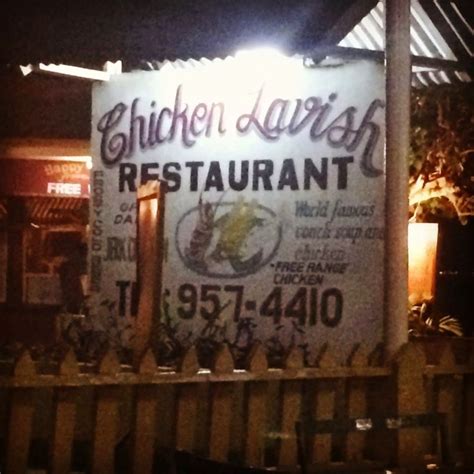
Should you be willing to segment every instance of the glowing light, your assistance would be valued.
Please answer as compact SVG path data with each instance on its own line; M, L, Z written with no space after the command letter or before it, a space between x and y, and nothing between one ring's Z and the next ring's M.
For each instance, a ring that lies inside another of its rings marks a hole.
M408 230L409 270L409 276L408 289L410 301L414 304L423 300L429 300L433 298L435 285L436 259L438 235L438 224L426 223L410 223Z
M291 58L276 49L267 47L257 48L249 50L240 50L235 54L235 58L250 68L280 67L285 62L291 61Z
M266 92L269 96L274 95L283 96L295 89L295 82L302 80L305 70L302 57L288 56L274 49L268 48L258 48L258 49L238 51L233 57L223 61L214 61L205 68L196 67L191 71L193 79L186 84L188 96L193 95L200 100L209 100L216 102L225 102L227 115L231 115L233 108L242 108L242 101L248 102L250 108L255 101L255 97L264 84Z
M272 86L279 90L284 89L295 80L295 66L298 65L302 71L303 58L295 56L288 56L277 50L270 48L258 48L251 50L244 50L237 52L235 56L236 62L244 73L255 79L266 82L270 82Z

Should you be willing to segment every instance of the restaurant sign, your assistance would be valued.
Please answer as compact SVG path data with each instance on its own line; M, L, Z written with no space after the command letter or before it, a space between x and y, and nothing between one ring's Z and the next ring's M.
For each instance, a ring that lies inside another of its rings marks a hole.
M242 357L258 339L276 361L290 346L300 346L310 362L325 343L335 347L344 361L355 344L363 343L372 348L382 340L384 233L384 77L382 65L366 61L343 62L306 68L301 58L281 58L271 63L240 58L169 65L159 71L124 74L94 87L92 128L91 287L102 322L113 313L113 333L117 344L131 344L136 298L136 190L141 184L158 179L166 182L163 253L161 323L163 346L174 352L195 342L204 353L222 342L229 342L237 358Z

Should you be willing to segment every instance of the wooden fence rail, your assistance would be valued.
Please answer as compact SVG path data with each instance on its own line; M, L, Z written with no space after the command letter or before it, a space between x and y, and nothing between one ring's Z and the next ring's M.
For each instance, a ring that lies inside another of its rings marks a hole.
M474 344L468 340L461 355L454 353L450 339L442 350L431 351L423 342L409 342L392 363L383 366L370 363L369 352L358 347L345 367L337 365L330 349L323 352L316 367L305 367L299 350L292 350L283 369L270 369L262 346L255 347L247 370L235 370L231 353L225 345L219 353L212 369L200 369L194 347L188 350L178 370L158 367L150 349L135 367L121 366L115 353L110 350L92 371L77 362L73 352L69 351L56 366L51 365L45 370L24 350L12 363L10 372L0 376L0 438L3 444L0 456L0 473L25 473L35 462L54 474L79 470L95 473L131 472L169 472L160 463L162 453L174 453L176 448L217 461L258 467L273 466L285 472L297 472L298 461L295 422L309 416L315 420L362 419L385 413L405 415L441 412L446 414L447 458L452 463L474 464ZM422 469L427 463L440 461L435 430L429 427L414 427L382 434L360 431L349 433L322 433L314 436L308 449L311 464L321 467L355 468L387 465Z

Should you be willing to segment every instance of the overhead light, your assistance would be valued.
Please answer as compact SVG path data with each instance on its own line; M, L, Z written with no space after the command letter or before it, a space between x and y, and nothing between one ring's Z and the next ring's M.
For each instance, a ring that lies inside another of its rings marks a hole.
M240 50L235 54L235 58L250 67L265 67L280 66L281 64L292 60L291 58L275 48L267 47L254 48L256 49Z

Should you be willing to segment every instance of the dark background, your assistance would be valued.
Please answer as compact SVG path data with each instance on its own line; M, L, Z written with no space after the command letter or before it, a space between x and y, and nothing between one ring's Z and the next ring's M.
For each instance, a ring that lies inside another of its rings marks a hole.
M90 138L91 82L36 74L23 78L18 66L33 63L61 63L101 69L106 61L123 60L124 72L143 67L147 61L225 57L243 48L268 45L290 53L310 51L318 45L335 44L376 4L376 0L363 0L356 3L349 0L217 0L185 1L181 0L139 1L102 0L97 2L61 1L46 0L33 2L7 0L7 4L2 7L3 20L0 32L0 139L12 137L63 138Z

